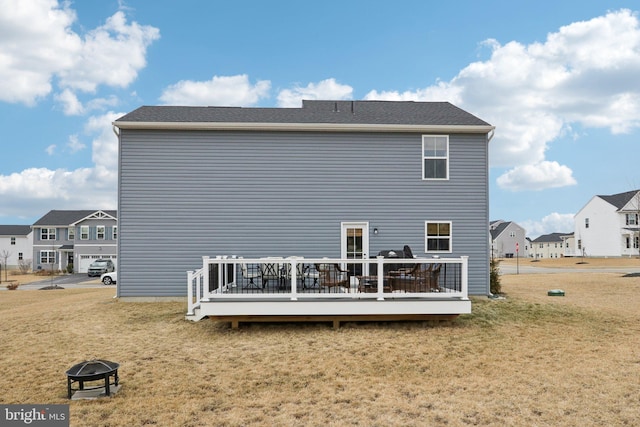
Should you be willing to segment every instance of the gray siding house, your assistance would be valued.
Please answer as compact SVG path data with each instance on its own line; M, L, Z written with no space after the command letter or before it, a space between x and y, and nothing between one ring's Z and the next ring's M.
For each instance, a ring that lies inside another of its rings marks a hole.
M491 255L495 258L505 258L528 257L528 243L526 240L526 230L514 222L510 221L497 220L490 223L491 249Z
M74 273L86 273L90 263L98 259L111 259L117 266L117 241L118 237L117 216L117 210L51 210L33 224L33 270L43 269L66 270L70 264Z
M259 108L144 106L114 121L119 138L119 258L118 297L174 297L187 295L186 273L202 265L203 255L254 258L270 256L317 258L374 258L379 252L409 246L416 257L468 257L468 293L480 295L489 294L488 177L488 145L493 126L447 102L323 101L303 101L302 108Z

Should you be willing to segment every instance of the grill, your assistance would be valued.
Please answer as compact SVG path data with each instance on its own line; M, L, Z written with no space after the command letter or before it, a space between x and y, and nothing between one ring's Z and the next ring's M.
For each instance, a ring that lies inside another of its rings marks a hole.
M99 389L104 387L105 395L110 396L110 385L117 387L119 379L118 374L118 369L120 365L118 363L105 360L99 360L84 361L75 365L66 371L67 378L68 398L71 399L74 391L78 390L82 391ZM90 382L92 381L104 381L103 385L85 387L85 382ZM78 383L79 388L75 389L72 387L73 383ZM113 383L110 383L110 377L113 377Z

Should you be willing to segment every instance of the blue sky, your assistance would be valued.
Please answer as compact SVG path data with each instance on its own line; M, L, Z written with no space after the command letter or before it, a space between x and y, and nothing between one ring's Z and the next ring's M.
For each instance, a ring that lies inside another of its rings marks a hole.
M142 105L179 104L185 105L300 106L301 99L368 99L449 101L497 126L490 146L490 218L516 221L527 229L529 236L573 230L573 216L595 194L612 194L640 188L637 148L640 134L640 6L637 1L472 1L433 2L417 1L241 1L145 0L82 2L46 0L0 0L0 114L3 124L0 164L0 224L30 224L52 209L116 209L117 171L117 140L111 129L112 120Z

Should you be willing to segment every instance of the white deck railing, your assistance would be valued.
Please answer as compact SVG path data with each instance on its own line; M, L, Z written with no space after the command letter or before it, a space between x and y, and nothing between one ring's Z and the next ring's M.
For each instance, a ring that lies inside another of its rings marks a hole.
M468 298L468 257L452 258L385 258L365 259L278 257L242 259L237 257L219 256L213 258L204 255L202 269L187 272L188 298L188 316L203 302L246 301L286 300L351 299L381 300L411 298L427 299ZM416 265L440 272L434 279L435 286L419 289L410 287L402 288L403 281L416 284L417 280L408 273ZM325 269L319 268L326 265L336 266L351 273L337 272L333 280L342 280L342 284L329 287L322 281L328 277Z

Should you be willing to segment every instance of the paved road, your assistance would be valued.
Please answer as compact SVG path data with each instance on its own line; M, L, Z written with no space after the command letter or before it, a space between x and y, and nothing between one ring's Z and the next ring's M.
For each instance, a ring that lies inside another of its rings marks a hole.
M537 267L529 265L500 265L499 267L501 274L505 275L512 274L539 274L562 273L603 273L640 274L640 267L618 267L610 268L580 267L579 265L575 267L561 268Z
M88 277L86 273L84 274L74 274L50 277L39 281L20 285L19 290L34 290L53 285L57 285L66 289L81 288L88 288L107 287L100 282L99 277ZM115 285L109 286L115 289Z

